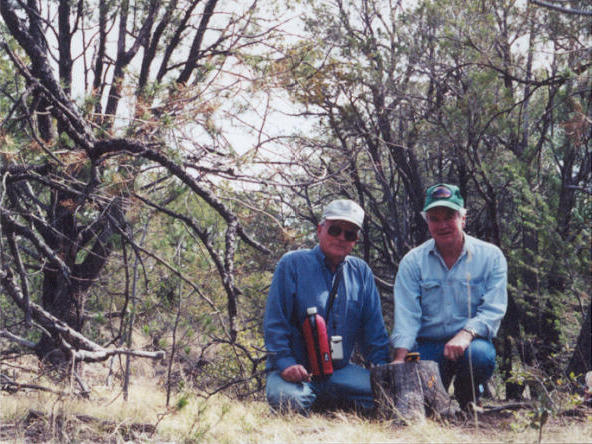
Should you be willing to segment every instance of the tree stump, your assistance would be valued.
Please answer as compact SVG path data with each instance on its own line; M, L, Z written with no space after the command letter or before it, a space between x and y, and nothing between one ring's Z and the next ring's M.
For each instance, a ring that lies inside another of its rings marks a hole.
M461 411L456 400L451 399L443 385L436 362L423 360L398 364L388 364L371 368L371 383L375 401L379 414L386 418L406 422L423 421L426 416L426 409L429 414L438 418L454 415Z

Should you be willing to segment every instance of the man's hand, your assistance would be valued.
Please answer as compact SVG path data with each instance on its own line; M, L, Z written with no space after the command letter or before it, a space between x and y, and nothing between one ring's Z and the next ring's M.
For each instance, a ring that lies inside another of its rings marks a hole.
M280 375L283 379L289 382L298 383L296 382L311 381L311 376L305 368L301 364L297 364L288 367L283 370Z
M473 337L470 333L464 330L461 330L450 340L445 344L444 351L444 357L449 360L455 361L459 358L463 356L465 351L468 347L472 341Z

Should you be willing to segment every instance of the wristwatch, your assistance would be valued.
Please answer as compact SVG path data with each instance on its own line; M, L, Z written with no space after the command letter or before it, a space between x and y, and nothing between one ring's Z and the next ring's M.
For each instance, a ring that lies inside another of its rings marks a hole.
M462 329L470 334L471 334L473 340L474 339L477 337L477 333L476 330L470 327L466 327Z

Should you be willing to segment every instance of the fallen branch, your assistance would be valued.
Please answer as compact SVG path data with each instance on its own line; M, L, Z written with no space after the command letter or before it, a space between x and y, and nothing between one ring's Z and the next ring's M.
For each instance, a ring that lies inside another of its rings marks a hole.
M119 348L113 349L107 349L92 341L57 318L37 304L32 302L26 303L24 296L13 280L12 273L4 268L0 273L0 283L13 300L21 309L30 308L32 318L55 339L61 349L76 362L99 362L107 360L111 356L124 354L143 358L162 359L166 356L164 351L156 351L152 352L139 350L132 350ZM37 345L4 330L4 337L18 342L22 345L33 349Z
M2 366L13 370L14 371L18 370L21 372L29 373L33 373L36 374L39 370L38 368L28 367L27 367L9 362L8 363L6 359L2 361Z
M0 337L6 338L7 339L13 342L15 342L24 347L33 349L37 345L33 342L28 340L14 334L6 330L0 330Z
M52 393L60 395L67 395L67 393L63 391L56 390L43 386L34 384L20 383L17 382L5 375L0 373L0 385L2 390L8 391L14 393L21 389L30 389L43 391Z
M59 423L66 423L69 419L73 418L85 424L96 424L103 430L107 430L112 433L118 430L124 430L124 439L134 441L136 437L132 434L137 433L143 433L152 435L157 430L155 425L143 423L135 423L127 424L119 422L101 419L87 415L73 415L69 416L63 415L47 415L40 411L34 410L30 410L25 418L24 422L28 425L37 420L46 420L48 424Z
M143 358L148 358L157 360L164 359L166 355L164 351L154 351L154 352L138 350L133 350L119 348L115 349L102 349L93 351L83 350L71 350L77 360L85 362L99 362L104 361L110 357L116 355L125 355Z
M524 408L533 408L533 402L514 402L512 403L508 403L497 406L487 406L480 408L479 413L491 413L498 412L506 410L518 410Z

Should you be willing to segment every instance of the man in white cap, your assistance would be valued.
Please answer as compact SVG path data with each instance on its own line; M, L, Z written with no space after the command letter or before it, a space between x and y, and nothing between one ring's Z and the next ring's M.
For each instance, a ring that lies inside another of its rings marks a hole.
M264 326L265 343L268 352L266 396L273 410L291 410L306 413L313 407L322 406L355 407L363 410L373 408L373 399L368 369L349 362L356 343L369 364L387 364L389 357L389 341L383 320L380 301L371 270L362 259L349 255L358 239L358 234L363 222L364 212L360 206L351 200L339 199L326 206L317 229L318 243L313 249L303 249L286 253L277 265L267 299ZM303 325L309 307L316 307L318 314L327 320L327 336L341 337L343 353L341 359L332 359L333 374L322 377L312 377L303 331Z
M454 377L454 393L462 408L468 408L470 402L478 402L481 387L494 373L496 352L492 341L498 330L507 307L507 263L502 252L497 246L472 237L464 232L466 212L460 190L455 184L437 184L427 189L425 202L422 214L426 221L432 238L409 252L404 256L399 265L394 287L395 319L392 344L395 349L394 363L404 362L408 351L418 351L422 360L431 360L438 363L444 385L447 389Z

